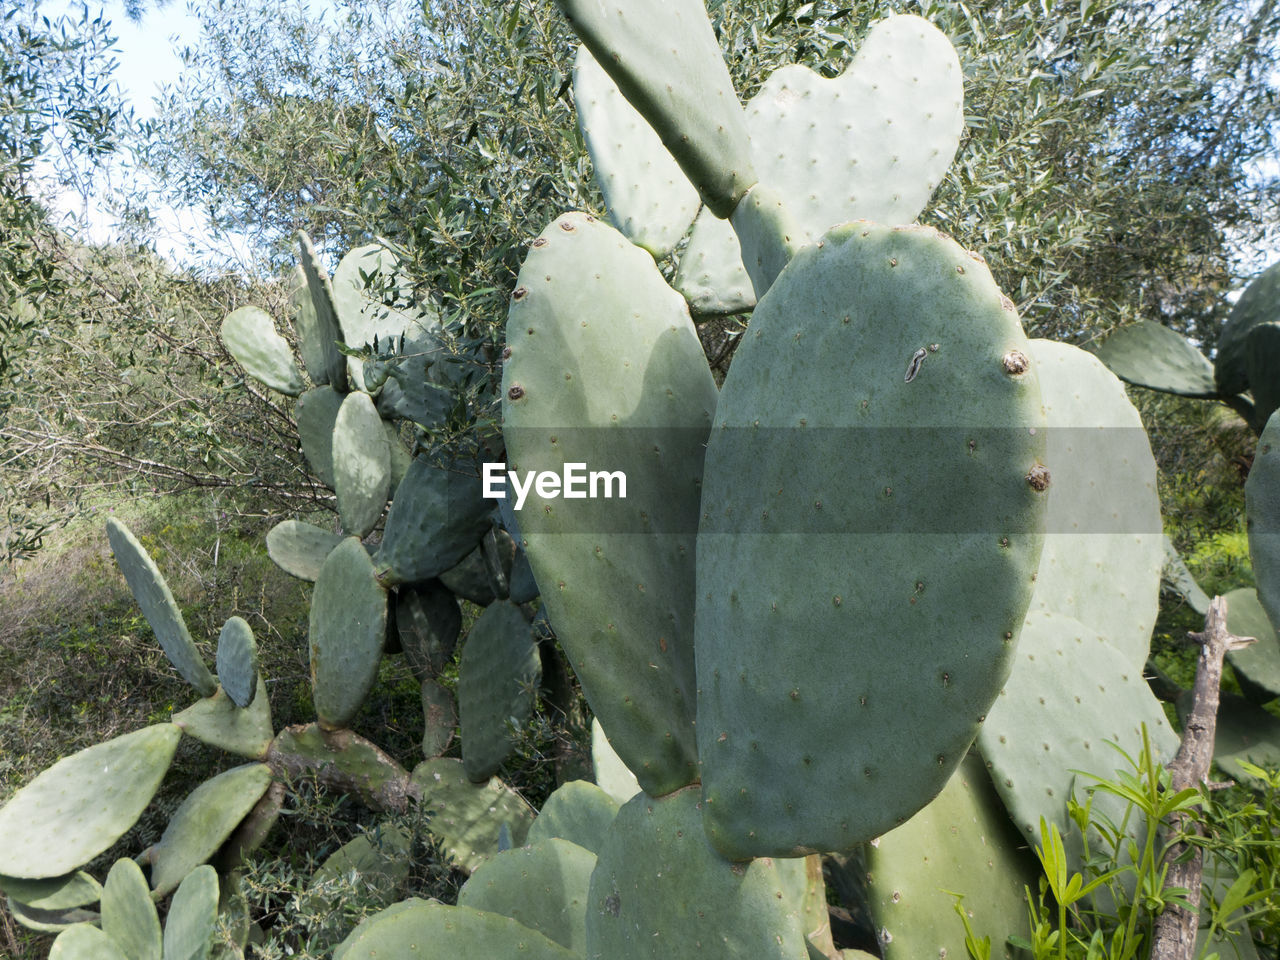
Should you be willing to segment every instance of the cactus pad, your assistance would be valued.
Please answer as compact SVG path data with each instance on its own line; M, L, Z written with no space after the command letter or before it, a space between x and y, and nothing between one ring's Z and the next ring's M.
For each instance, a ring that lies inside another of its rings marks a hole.
M648 123L626 99L584 46L580 46L574 63L573 76L574 100L578 113L579 125L591 156L596 179L615 226L634 243L661 259L675 247L692 221L700 205L698 194Z
M472 463L440 465L416 457L395 492L385 525L384 535L376 560L379 577L387 586L419 582L435 577L454 566L473 550L491 523L492 502L484 499L476 465Z
M760 303L724 385L708 447L697 553L697 732L708 835L719 852L736 859L848 850L904 821L939 792L966 752L1010 665L1015 639L1031 596L1047 485L1039 388L1017 316L982 264L937 232L923 227L890 228L863 222L837 228L796 255Z
M273 735L270 707L264 681L259 674L256 683L256 693L249 707L243 708L236 705L225 691L219 688L212 697L205 698L173 716L171 721L187 735L222 750L255 759L265 756Z
M1168 763L1177 751L1178 740L1143 677L1143 670L1091 629L1061 614L1029 613L1019 644L1014 668L980 730L978 742L996 789L1017 826L1032 843L1040 842L1039 819L1056 824L1065 837L1069 832L1067 802L1074 788L1081 792L1094 781L1077 777L1075 770L1110 778L1115 770L1125 768L1124 758L1107 744L1114 743L1134 758L1141 751L1141 725L1145 723L1158 761ZM1111 799L1098 796L1099 808Z
M574 780L562 784L547 799L529 831L528 842L535 843L553 837L567 840L594 853L599 852L605 836L619 809L621 803L595 784Z
M593 774L598 785L619 804L625 803L641 790L634 774L614 751L598 719L592 718L591 750Z
M428 829L439 841L446 856L463 871L469 873L498 852L500 831L505 824L515 845L523 844L535 814L524 800L496 777L483 784L472 783L467 777L461 761L453 758L435 758L418 765L413 771L412 782L421 795L421 804L430 814Z
M149 887L141 869L134 861L123 858L116 861L109 872L103 890L101 909L102 930L116 943L129 960L161 960L162 942L162 931L155 904L151 899Z
M114 941L99 929L89 923L78 923L63 930L54 941L49 953L49 960L135 960L122 951Z
M472 782L484 782L497 771L514 746L513 733L509 726L514 721L518 730L532 714L541 672L541 662L528 620L520 608L508 601L498 601L488 607L472 627L463 646L459 667L458 700L464 767Z
M615 958L667 958L691 951L701 958L796 960L806 954L799 913L788 896L778 866L766 857L746 864L725 861L711 847L702 828L699 793L695 785L658 800L639 794L623 805L602 846L591 880L587 914L587 956Z
M1045 544L1037 575L1031 609L1064 615L1105 633L1110 644L1123 652L1132 668L1140 670L1147 658L1151 633L1158 613L1160 585L1165 555L1156 466L1140 415L1127 398L1122 383L1095 357L1069 344L1037 339L1029 342L1031 360L1036 364L1048 423L1046 459L1054 478L1048 496Z
M404 657L419 680L433 679L451 662L460 632L462 619L460 607L453 594L437 580L431 580L412 586L403 586L397 592L395 621Z
M221 327L221 338L228 351L248 374L270 388L286 395L295 397L301 394L305 387L288 344L275 330L271 317L259 307L246 305L226 315Z
M753 284L743 264L739 239L729 222L716 217L704 207L695 220L688 244L681 256L673 285L687 300L694 318L729 315L750 310L757 304Z
M333 728L346 726L363 703L376 678L386 632L387 602L386 592L376 579L372 561L358 538L350 536L330 553L315 584L312 600L309 629L311 673L316 711L322 725Z
M0 876L0 890L7 896L29 908L44 911L62 911L97 903L102 895L102 887L93 876L83 871L76 871L65 876L38 880L29 880Z
M561 473L568 462L626 474L627 499L545 499L532 492L518 515L523 539L549 615L594 711L611 732L614 746L654 795L668 792L697 778L693 727L693 551L703 448L716 401L716 387L683 300L667 287L652 258L609 227L584 214L566 214L542 232L523 265L506 324L510 355L504 367L504 433L511 470Z
M364 537L371 531L381 517L389 493L391 472L390 451L382 421L370 397L362 392L352 392L345 398L335 420L332 439L334 485L343 529L349 535Z
M1215 736L1213 762L1232 778L1259 789L1264 787L1242 764L1242 760L1257 766L1273 769L1280 765L1280 719L1258 706L1232 694L1222 693ZM1178 712L1184 723L1192 705L1192 697L1189 691L1177 701Z
M581 958L586 956L585 916L591 872L596 864L596 855L567 840L552 838L527 846L503 851L477 869L459 891L457 905L509 917L568 949Z
M963 907L972 919L977 937L992 936L992 957L1012 960L1013 950L1005 938L1015 934L1029 940L1024 887L1035 891L1038 872L1020 833L1010 824L981 759L974 752L968 755L940 795L905 824L871 842L866 852L870 910L887 960L966 956L964 927L954 911L954 893L963 894Z
M1280 638L1252 588L1241 588L1224 595L1227 602L1227 627L1232 635L1246 637L1255 637L1255 643L1241 649L1228 651L1226 655L1246 697L1257 703L1263 703L1280 696Z
M596 0L556 0L571 26L627 99L646 120L715 215L727 218L744 192L756 181L746 123L722 54L701 0L641 0L629 3L601 3Z
M332 445L335 421L343 402L343 395L331 387L323 386L309 390L300 397L295 410L298 431L303 454L317 477L328 487L334 488Z
M258 684L258 663L256 642L249 624L237 615L227 620L220 634L216 663L219 681L223 690L238 707L247 709L255 698Z
M1215 362L1215 379L1219 392L1228 396L1244 392L1251 387L1248 371L1248 341L1251 331L1260 324L1280 321L1280 261L1266 269L1247 286L1233 307L1219 337Z
M211 857L267 791L271 781L271 769L264 764L249 764L221 773L197 787L175 811L153 853L151 885L158 896L167 896L196 867Z
M107 521L107 533L117 563L137 602L165 653L180 675L203 696L213 695L217 685L190 636L182 614L166 582L148 553L125 525L112 518Z
M13 878L38 879L62 876L93 859L112 844L132 826L149 803L169 767L182 733L175 724L158 724L99 744L60 760L14 794L0 810L0 835L6 839L0 850L0 874Z
M319 259L309 236L300 230L295 237L299 247L299 265L303 273L311 299L314 315L315 340L318 346L307 349L322 352L324 359L324 374L318 378L312 377L319 383L326 383L340 393L346 393L349 387L347 375L346 359L338 349L336 344L342 340L341 330L337 317L330 278Z
M332 888L345 882L348 876L355 873L360 889L360 895L375 905L388 906L402 895L408 879L411 865L411 841L406 831L393 824L384 824L369 833L357 836L330 855L313 874L303 901L302 912L311 915L323 914L331 905L333 898L326 887Z
M1181 335L1157 321L1143 321L1116 329L1094 348L1094 354L1118 377L1125 382L1165 392L1196 398L1215 398L1219 395L1214 379L1213 366L1207 358Z
M347 730L326 731L314 724L288 727L277 735L268 753L268 763L286 777L313 776L320 782L340 792L356 794L366 805L378 810L400 810L405 808L410 789L409 775L397 762L369 741Z
M424 716L424 729L422 744L424 755L429 758L441 756L452 742L458 722L457 706L453 693L434 680L426 679L421 681L421 698Z
M273 527L266 536L266 545L269 556L282 570L300 579L312 582L317 578L327 556L342 540L341 536L306 522L295 520L285 520Z
M1250 555L1256 580L1258 599L1273 624L1280 623L1280 416L1271 415L1259 438L1252 467L1245 485L1248 540Z
M166 960L211 960L217 933L220 892L217 874L212 867L205 865L196 868L182 881L170 904L163 934L163 955Z
M539 933L510 918L470 908L412 899L396 905L363 921L335 951L333 960L381 960L386 957L415 957L421 960L451 960L456 957L483 957L487 960L582 960L578 956Z

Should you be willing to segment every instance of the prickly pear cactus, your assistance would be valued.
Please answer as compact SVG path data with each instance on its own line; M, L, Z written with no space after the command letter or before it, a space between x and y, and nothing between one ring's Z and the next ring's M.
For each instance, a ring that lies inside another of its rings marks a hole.
M903 822L938 793L964 755L1008 671L1039 557L1049 466L1043 462L1043 418L1035 373L1016 314L981 262L935 231L858 223L836 229L792 260L761 303L723 387L707 453L697 554L698 738L707 831L719 852L735 859L846 850Z

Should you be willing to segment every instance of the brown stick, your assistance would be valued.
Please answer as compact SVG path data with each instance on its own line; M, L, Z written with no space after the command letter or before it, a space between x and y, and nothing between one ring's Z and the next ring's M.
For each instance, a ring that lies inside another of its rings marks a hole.
M1193 696L1193 706L1186 720L1179 750L1170 768L1172 792L1196 787L1207 781L1212 759L1224 656L1227 651L1242 648L1255 640L1231 635L1226 627L1227 601L1218 595L1210 604L1203 633L1191 633L1189 639L1201 645ZM1171 904L1155 921L1150 960L1193 960L1198 922L1197 910ZM1168 865L1167 885L1188 890L1187 901L1195 908L1199 907L1203 865L1201 848L1192 846L1192 856L1184 862L1174 862L1187 851L1188 844L1179 842L1172 846L1165 857ZM1199 827L1184 810L1170 816L1169 831L1175 835L1186 832L1198 833Z

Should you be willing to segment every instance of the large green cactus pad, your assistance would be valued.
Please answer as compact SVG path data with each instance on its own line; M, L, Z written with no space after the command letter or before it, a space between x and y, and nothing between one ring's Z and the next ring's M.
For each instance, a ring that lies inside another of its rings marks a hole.
M220 635L216 658L218 677L222 689L239 708L248 708L255 698L258 685L258 666L257 647L252 630L247 622L238 616L233 616L226 621Z
M416 457L396 489L386 521L384 535L376 560L380 579L389 586L428 580L453 567L475 547L491 523L492 502L484 498L476 464L470 463L441 465Z
M172 722L189 736L222 750L258 760L265 755L272 739L273 731L269 701L263 678L259 675L256 682L256 692L249 707L243 708L236 705L225 691L219 688L212 697L202 699L186 709L173 715Z
M1165 556L1156 466L1140 415L1127 398L1123 385L1097 358L1071 345L1040 339L1029 341L1030 355L1037 369L1048 423L1046 457L1054 478L1048 493L1045 545L1037 574L1031 609L1066 615L1106 634L1110 644L1120 650L1136 670L1146 662L1151 634L1158 612L1160 585Z
M118 565L164 652L183 678L203 696L213 695L217 684L192 640L181 612L162 574L144 547L124 524L111 517L107 522L108 538Z
M418 765L412 773L413 786L420 792L422 806L431 813L427 829L439 840L446 855L465 872L469 873L498 852L500 831L505 823L514 844L523 844L535 814L524 800L496 777L483 784L472 783L466 775L461 761L453 758L435 758Z
M379 810L399 810L404 808L411 790L408 773L392 758L372 743L348 730L325 730L315 724L286 727L274 740L268 753L268 764L289 777L313 776L321 783L343 793L355 793L366 805Z
M722 54L701 0L639 0L627 4L590 0L556 0L572 27L627 99L648 122L707 204L719 217L728 217L742 194L756 181L745 120Z
M596 865L596 854L567 840L552 838L527 846L503 851L477 869L458 892L458 905L509 917L568 949L581 958L586 955L585 919L591 873Z
M702 828L699 793L695 785L658 800L641 793L624 804L605 838L591 881L587 913L587 957L626 960L692 955L708 959L796 960L805 956L804 936L799 915L776 863L766 858L745 864L726 861L711 847Z
M337 348L342 336L334 302L332 285L326 270L319 259L309 236L300 230L295 238L299 248L299 265L303 273L311 299L314 316L314 346L307 346L306 352L322 353L324 360L324 371L321 377L312 377L319 383L327 383L337 391L344 393L348 390L346 359ZM309 331L299 330L300 335Z
M387 627L387 598L385 589L378 583L370 557L357 537L349 537L330 553L315 584L310 613L309 633L311 672L316 710L322 725L333 728L344 727L359 710L376 678Z
M371 531L381 517L390 489L391 466L390 449L381 419L370 397L359 391L347 395L335 419L332 440L334 486L344 533L362 538Z
M508 601L498 601L489 606L471 628L463 648L459 666L458 701L464 768L472 782L485 782L498 770L513 748L518 730L532 714L538 684L541 678L541 662L528 620L520 608ZM516 732L509 729L512 721L518 726Z
M906 823L870 843L866 852L870 910L887 960L966 956L964 927L954 912L954 893L959 893L978 937L991 936L994 957L1012 960L1014 953L1006 938L1014 934L1029 940L1025 887L1035 891L1038 872L1020 833L1010 823L979 756L970 753L939 796Z
M1159 322L1147 320L1118 328L1094 348L1095 355L1119 378L1129 383L1165 392L1196 398L1216 398L1218 394L1211 362L1184 337Z
M697 732L708 833L719 851L735 859L846 850L903 822L938 793L963 757L1006 674L1029 598L1040 546L1046 480L1040 395L1020 324L983 265L935 230L857 223L838 228L796 255L758 306L723 388L708 448L697 551Z
M305 387L287 342L276 332L270 315L257 306L245 306L229 313L221 325L221 337L228 351L250 376L272 389L289 396L299 396Z
M633 242L660 258L675 248L701 205L698 194L648 123L626 99L584 46L580 46L573 67L574 100L581 130L592 159L594 173L614 225Z
M487 960L581 960L578 956L539 933L508 917L469 908L419 900L411 900L394 906L363 921L335 951L333 960L381 960L388 957L413 957L422 960L453 960L458 957L483 957Z
M162 942L162 931L155 904L150 895L149 887L141 869L133 860L123 858L116 861L108 873L102 896L102 929L119 947L129 960L161 960Z
M267 791L271 781L271 769L261 763L242 766L223 772L198 786L175 811L153 853L151 884L157 896L167 896L196 867L210 858Z
M313 875L303 899L302 912L313 915L321 915L332 907L334 889L341 889L351 874L356 875L360 896L373 905L388 906L403 894L411 868L411 843L408 833L394 824L384 824L368 834L361 834L339 848L325 860Z
M192 871L181 883L171 902L163 934L163 955L166 960L210 960L214 950L218 926L219 884L217 874L211 866L203 865Z
M55 940L50 950L49 956L50 960L135 960L123 952L113 940L96 927L88 923L78 923L62 931Z
M1280 261L1266 269L1247 286L1233 307L1219 337L1215 362L1215 380L1219 391L1226 396L1241 393L1251 387L1247 368L1248 358L1248 339L1251 332L1257 325L1280 321Z
M1245 485L1247 522L1249 549L1256 581L1258 599L1273 624L1280 623L1280 415L1271 415L1258 441L1252 467Z
M1122 756L1107 744L1116 744L1133 758L1141 753L1141 726L1145 723L1158 760L1167 764L1178 750L1178 740L1143 677L1143 671L1094 630L1060 614L1032 612L1021 634L1015 665L979 733L978 742L996 788L1016 825L1032 843L1040 843L1039 820L1057 825L1064 836L1071 832L1066 807L1074 788L1081 793L1095 781L1077 776L1076 770L1109 779L1117 769L1128 769ZM1112 798L1099 798L1100 807ZM1117 811L1109 811L1119 823Z
M88 862L108 848L133 825L152 798L169 767L182 733L175 724L159 724L92 746L57 762L12 796L0 810L0 874L14 878L39 879L61 876Z
M534 490L516 517L549 615L593 709L612 734L613 745L652 794L664 794L697 778L693 727L693 553L703 449L716 400L715 385L683 300L667 287L652 258L609 227L584 214L566 214L546 229L535 243L520 273L506 328L510 355L503 369L504 431L511 470L561 473L569 463L626 474L627 499L542 499Z
M269 556L281 569L300 579L312 582L317 578L327 556L344 539L339 535L306 522L295 520L285 520L273 527L266 535L266 545Z
M620 803L597 785L583 781L573 780L562 784L547 799L529 831L528 842L534 843L553 837L565 839L596 854L601 848L604 838L620 807Z

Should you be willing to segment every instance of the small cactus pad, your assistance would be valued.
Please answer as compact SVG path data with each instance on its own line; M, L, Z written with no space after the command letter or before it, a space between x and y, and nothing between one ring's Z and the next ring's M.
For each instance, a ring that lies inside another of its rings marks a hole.
M701 824L701 803L696 785L655 800L642 792L623 805L604 840L591 880L587 914L587 957L666 960L695 945L698 958L736 960L740 958L792 960L805 956L804 936L799 915L775 862L764 857L745 864L726 861L710 846Z
M1165 563L1162 572L1162 585L1182 597L1193 610L1202 616L1207 616L1210 599L1195 579L1181 557L1171 539L1166 535L1164 539L1165 551Z
M197 787L175 811L153 853L151 885L158 896L167 896L196 867L211 857L267 791L271 781L271 769L264 764L258 763L234 768L216 776Z
M839 227L796 255L758 306L724 385L708 446L697 557L697 732L707 831L717 850L734 859L848 850L906 820L941 790L969 746L1008 669L1039 556L1047 476L1040 394L1018 318L982 263L933 229L861 223Z
M343 402L344 395L327 386L310 389L300 397L295 410L301 446L304 455L318 479L332 489L335 485L333 469L332 442L336 419Z
M124 524L111 517L107 522L108 538L118 565L137 602L165 653L180 675L203 696L212 696L217 686L216 681L204 662L189 633L181 612L164 578L146 550Z
M348 730L325 731L316 724L287 727L274 740L268 753L268 763L286 777L314 776L317 781L340 792L356 794L368 807L380 810L404 810L411 789L407 772L392 758L372 743Z
M487 608L470 630L462 650L459 667L458 700L464 768L472 782L484 782L498 770L515 745L514 737L532 714L541 672L541 662L528 620L519 607L507 601L497 601Z
M1226 655L1246 696L1257 703L1263 703L1280 696L1280 638L1252 588L1242 588L1226 593L1228 630L1235 636L1255 638L1255 642L1241 649L1228 651Z
M233 616L227 620L220 634L216 660L218 679L222 689L239 708L248 708L255 698L258 684L258 664L257 647L252 630L247 622L238 616Z
M1126 768L1125 760L1108 743L1116 744L1133 758L1141 752L1141 726L1145 723L1158 760L1168 763L1177 751L1178 740L1143 677L1143 671L1092 629L1060 614L1032 612L1022 631L1014 667L979 732L978 743L997 790L1016 825L1032 843L1040 842L1039 823L1042 818L1068 835L1067 803L1074 788L1081 793L1094 782L1075 771L1110 778L1117 769Z
M236 705L225 691L219 688L212 697L202 699L186 709L173 715L172 722L187 735L219 749L254 759L259 759L265 756L273 735L270 707L264 681L259 674L256 683L256 692L249 707L243 708Z
M634 108L645 118L716 216L728 217L745 191L756 181L745 120L722 54L701 0L635 0L627 4L594 0L556 0L571 26Z
M716 217L704 207L695 219L688 243L680 258L673 285L687 300L694 318L730 315L751 310L757 304L754 288L742 261L740 242L730 223Z
M0 876L0 890L7 896L29 908L45 911L62 911L97 903L102 895L102 887L93 876L83 871L77 871L61 877L36 880L29 880Z
M495 580L485 559L483 546L478 546L455 566L440 574L439 580L460 599L464 599L481 606L489 606L498 596Z
M742 260L757 298L763 297L781 271L805 242L802 225L792 215L782 195L768 184L762 183L753 187L741 200L731 218L731 224L739 240Z
M315 305L311 297L306 275L301 265L296 265L289 278L290 299L293 311L293 322L299 349L307 374L316 385L328 384L326 346L321 337Z
M1181 335L1157 321L1148 320L1120 327L1110 334L1092 350L1112 373L1125 382L1152 389L1194 398L1215 398L1219 395L1214 379L1213 366L1207 358Z
M1280 261L1266 269L1247 286L1233 307L1219 337L1215 362L1215 379L1219 392L1229 396L1244 392L1252 386L1248 373L1248 337L1253 328L1261 324L1280 321Z
M591 750L593 774L596 782L605 792L620 804L625 803L641 790L635 776L613 749L598 719L593 718Z
M671 252L693 220L701 203L698 194L645 119L634 109L584 46L580 46L574 63L573 76L574 101L578 112L579 126L590 153L596 179L613 223L628 239L660 258Z
M594 853L601 848L604 838L620 807L620 802L596 785L585 781L573 780L562 784L548 798L529 831L528 842L534 843L553 837L567 840Z
M376 678L386 631L387 601L386 591L377 581L370 557L358 537L349 537L333 550L325 562L313 592L309 628L311 673L316 711L322 725L333 728L346 726L362 705Z
M411 840L406 831L393 824L383 824L367 834L361 834L339 848L323 862L313 875L302 903L302 912L309 915L321 915L332 907L334 889L343 887L354 873L359 889L358 895L374 906L388 906L403 895L411 867Z
M336 345L343 339L337 317L330 278L319 260L311 240L305 232L299 231L296 235L299 251L299 265L303 272L312 301L315 320L315 338L324 357L324 374L322 378L314 378L321 383L327 383L338 392L345 393L349 388L346 359Z
M7 898L7 907L14 920L27 929L43 933L58 933L79 924L93 924L99 922L100 916L96 912L80 908L72 908L60 911L47 911L27 906L12 898Z
M203 865L192 871L182 882L173 897L166 919L163 937L163 955L166 960L211 960L218 928L218 910L220 891L217 874L211 866Z
M1280 623L1280 415L1271 415L1258 441L1253 462L1245 487L1249 550L1257 585L1258 599L1273 623Z
M332 289L336 314L345 344L358 349L371 345L376 336L380 345L399 347L403 337L405 353L421 353L434 346L440 319L434 310L413 304L413 289L394 254L379 243L352 248L338 263L332 278ZM348 356L348 375L353 388L367 390L363 372L363 360Z
M458 721L457 705L453 693L435 680L427 679L421 681L421 698L424 716L424 729L422 744L424 755L428 758L442 756L453 740Z
M454 566L474 549L491 524L492 502L484 498L477 467L474 463L436 464L420 457L414 459L396 490L386 519L384 536L376 560L380 579L388 586L420 582L435 577Z
M412 774L412 785L421 793L421 806L431 814L427 829L439 841L446 857L468 874L499 851L499 832L506 826L514 845L523 845L535 813L522 798L496 777L483 784L472 783L466 775L462 761L451 758L434 758L417 765Z
M1139 671L1145 663L1158 610L1160 585L1165 556L1156 466L1140 415L1127 398L1123 385L1097 358L1069 344L1039 339L1029 342L1029 352L1038 374L1048 425L1045 456L1054 477L1048 496L1045 544L1037 575L1031 608L1072 618L1106 634L1109 642Z
M312 582L317 578L327 556L342 540L341 536L306 522L295 520L286 520L275 525L266 535L266 545L269 556L282 570L300 579Z
M50 949L49 960L135 960L123 951L115 942L98 928L87 922L81 922L66 928L58 935Z
M407 662L419 680L426 680L438 676L452 660L461 628L462 618L460 606L452 593L437 580L429 580L413 586L403 586L397 591L395 620L401 646Z
M478 868L459 890L457 905L509 917L570 950L579 957L586 957L585 919L591 873L596 865L595 854L569 841L552 838L527 846L505 850Z
M598 484L596 499L544 499L533 489L517 515L526 548L550 618L594 712L611 731L614 746L652 794L661 795L697 779L693 726L693 554L704 446L716 401L716 387L685 304L666 284L650 256L591 216L575 213L561 216L535 241L519 276L507 323L508 358L503 373L503 427L511 469L521 476L566 470L571 463L624 474L627 498L606 497Z
M991 936L993 957L1012 960L1013 950L1006 938L1012 934L1029 939L1024 888L1035 890L1038 871L1020 833L1010 824L981 759L974 752L967 756L940 795L905 824L871 842L866 851L870 911L887 960L966 956L964 926L954 912L954 894L964 895L962 905L974 925L976 937Z
M287 342L276 332L270 315L257 306L245 306L229 313L221 325L221 338L228 351L248 374L268 387L286 395L297 397L306 388Z
M334 484L343 530L349 535L364 537L374 528L381 517L390 489L390 450L380 417L370 397L362 392L352 392L345 398L335 420L332 441Z
M57 762L15 793L0 810L0 874L13 878L36 879L63 876L92 859L108 848L132 826L149 803L169 767L182 733L175 724L159 724L92 746Z
M108 873L102 896L101 909L102 930L115 942L130 960L161 960L162 942L162 931L155 904L150 895L149 887L141 869L133 860L123 858L116 861Z
M363 921L335 951L333 960L381 960L392 957L413 957L417 960L453 960L460 957L482 957L486 960L581 960L581 955L573 953L539 933L508 917L464 907L414 899L398 904Z

